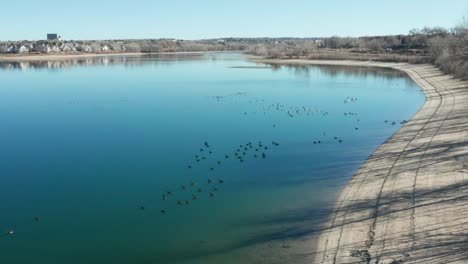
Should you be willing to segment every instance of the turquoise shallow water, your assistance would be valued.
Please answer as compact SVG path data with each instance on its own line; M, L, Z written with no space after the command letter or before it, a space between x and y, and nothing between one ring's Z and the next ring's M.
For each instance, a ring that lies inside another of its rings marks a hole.
M235 68L239 66L255 66L236 53L206 53L208 54L110 58L78 61L0 64L0 126L0 230L14 230L14 234L0 236L0 263L22 263L280 263L285 256L293 256L298 262L310 248L303 249L304 242L318 230L339 190L372 152L401 126L400 122L411 118L424 102L424 97L416 84L403 74L392 70L322 66L251 68Z

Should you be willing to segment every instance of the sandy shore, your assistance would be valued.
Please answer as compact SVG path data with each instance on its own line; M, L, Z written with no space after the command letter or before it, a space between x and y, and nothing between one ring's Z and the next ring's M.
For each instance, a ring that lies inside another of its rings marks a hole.
M45 54L41 55L39 54L35 54L17 55L19 54L11 55L0 55L0 62L13 62L36 61L41 61L64 60L76 59L91 58L108 57L131 56L156 55L157 54L189 54L210 53L208 52L163 52L161 53L98 53L92 54L88 53L76 54L70 53L72 54Z
M395 134L377 149L360 168L340 194L334 206L333 211L314 244L318 247L310 253L312 263L468 263L468 83L453 79L451 75L446 75L432 65L424 65L345 61L271 60L258 60L256 61L278 64L315 64L381 67L392 68L406 72L425 92L426 102L414 117Z

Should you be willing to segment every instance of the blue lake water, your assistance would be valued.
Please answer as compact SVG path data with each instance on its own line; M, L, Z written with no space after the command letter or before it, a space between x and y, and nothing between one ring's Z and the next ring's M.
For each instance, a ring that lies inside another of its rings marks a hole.
M325 66L242 68L256 65L247 61L239 53L208 53L202 54L87 59L83 60L0 64L0 263L16 264L95 263L282 263L286 260L298 263L314 250L310 238L319 229L340 189L373 151L400 128L402 120L410 119L424 103L424 96L417 85L402 73L389 69Z

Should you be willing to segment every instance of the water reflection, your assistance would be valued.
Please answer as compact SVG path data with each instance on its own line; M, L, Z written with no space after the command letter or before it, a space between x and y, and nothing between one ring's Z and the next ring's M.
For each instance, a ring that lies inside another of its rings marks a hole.
M289 64L284 65L276 64L267 64L275 71L279 71L283 69L287 69L295 74L296 76L304 78L309 78L319 73L325 74L331 77L337 77L341 76L346 77L383 77L391 79L397 78L401 78L407 75L403 72L388 68L383 68L360 66L355 66L327 65L311 65Z
M155 65L162 66L171 64L182 61L196 61L207 60L216 61L221 54L224 61L234 60L239 60L239 52L207 52L205 53L189 53L167 54L154 54L130 56L117 56L113 55L94 57L80 57L57 59L53 59L45 57L41 60L26 61L0 62L0 70L13 71L19 70L23 71L30 70L58 70L76 67L91 66L109 66L122 65L129 68L136 67L142 67L146 65ZM343 76L344 77L370 77L401 78L407 75L403 72L385 68L377 68L361 66L355 66L351 67L347 66L331 65L308 65L288 64L284 65L276 64L267 64L268 68L275 72L279 72L283 69L287 69L299 77L308 79L317 74L325 74L331 77Z
M57 59L51 59L46 57L42 60L6 62L0 62L0 70L19 70L23 71L28 70L56 70L76 67L91 66L104 66L123 65L126 67L136 67L154 64L161 65L167 65L181 61L185 61L204 60L208 58L214 58L213 54L205 53L207 54L197 53L189 53L185 54L155 54L136 56L112 56L86 57L80 57Z

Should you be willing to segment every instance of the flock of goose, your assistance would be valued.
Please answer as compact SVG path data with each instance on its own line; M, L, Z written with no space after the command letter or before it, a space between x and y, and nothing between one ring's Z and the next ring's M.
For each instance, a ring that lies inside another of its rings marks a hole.
M222 157L215 158L214 150L208 142L204 142L203 146L199 148L199 151L192 157L194 158L186 167L189 171L204 162L206 163L210 162L214 165L208 167L208 172L212 172L220 168L221 165L229 160L231 160L242 163L248 158L255 159L265 159L268 157L266 152L271 148L281 145L277 142L271 142L271 144L266 144L260 141L254 143L250 142L238 145L233 152L223 154ZM176 190L167 191L161 194L161 199L166 203L165 207L160 209L160 214L166 214L169 210L169 206L187 206L196 201L205 193L208 197L213 198L220 189L220 186L225 183L225 180L221 178L208 177L204 184L193 180L188 183L182 183L178 189ZM145 206L140 206L139 210L145 210Z
M204 163L209 163L213 165L208 167L208 172L212 172L219 169L221 165L229 160L233 160L242 164L247 158L260 159L264 159L268 157L266 152L271 148L281 145L275 141L270 144L266 144L261 141L255 142L248 142L238 145L232 152L224 154L216 158L214 151L209 142L205 141L193 157L193 160L186 165L187 170L191 170ZM219 178L207 177L205 183L200 183L193 180L187 183L180 184L180 187L173 190L162 193L161 198L165 204L164 208L159 209L161 214L167 214L172 206L187 206L198 200L204 194L211 198L215 197L221 186L226 180ZM291 118L298 116L326 116L330 113L322 109L303 106L289 106L279 103L265 105L265 99L254 99L247 102L257 104L262 104L261 110L254 112L243 112L243 115L251 115L263 112L264 116L268 112L275 111L287 114ZM236 99L242 97L247 97L247 93L241 92L220 96L215 96L209 97L219 102L225 102L231 99ZM338 143L342 144L344 140L335 136L327 140L321 139L313 141L313 144ZM359 99L352 97L348 97L343 101L346 103L355 103ZM357 116L357 113L347 112L344 116ZM140 210L145 210L145 206L140 206ZM323 137L327 137L327 133L323 133ZM272 127L276 127L275 123ZM356 126L355 130L359 130ZM357 119L358 123L361 120Z

